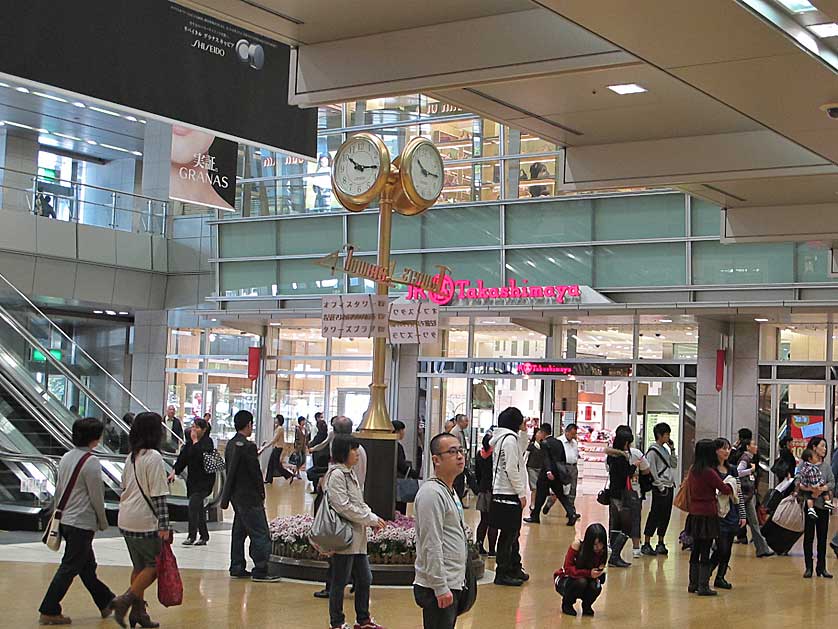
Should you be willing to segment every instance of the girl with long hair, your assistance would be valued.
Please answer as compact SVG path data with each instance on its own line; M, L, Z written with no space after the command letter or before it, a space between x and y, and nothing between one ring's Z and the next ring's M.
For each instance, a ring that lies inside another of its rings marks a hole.
M629 567L631 563L624 561L621 556L622 550L629 538L633 537L634 517L639 499L636 492L632 489L631 479L636 470L636 466L631 464L627 453L633 441L633 434L630 427L623 425L616 429L613 447L619 454L609 454L606 459L609 476L609 526L611 541L611 555L609 561L609 565L622 568Z
M608 555L607 547L608 537L605 529L600 523L593 523L587 527L583 540L574 540L567 552L563 567L554 573L554 580L557 592L562 596L562 612L567 615L577 616L574 606L577 600L582 599L582 616L594 616L592 605L600 594L605 580L605 571Z
M736 488L725 503L722 498L726 511L718 514L720 533L711 556L711 564L717 571L713 587L728 590L732 589L732 585L725 578L729 567L734 539L746 518L745 496L741 489L741 483L738 471L729 464L731 449L731 444L726 438L720 437L713 441L717 460L715 470L721 480Z
M478 493L476 506L480 514L480 520L476 532L476 541L481 555L495 556L498 530L489 525L489 515L492 499L493 465L493 455L494 449L490 444L493 434L490 430L483 436L482 447L478 452L475 464L475 474L478 485ZM488 533L488 550L483 546Z

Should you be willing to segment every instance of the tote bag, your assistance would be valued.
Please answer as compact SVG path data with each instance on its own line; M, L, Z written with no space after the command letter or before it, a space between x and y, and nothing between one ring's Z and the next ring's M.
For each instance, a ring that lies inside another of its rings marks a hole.
M771 519L774 523L783 528L798 533L803 532L805 528L805 518L802 507L795 496L789 496L781 500Z
M314 519L308 538L315 547L324 552L339 552L350 547L353 540L353 532L351 524L340 516L331 506L329 502L328 492L324 491L321 504Z
M183 596L183 586L176 559L172 550L170 541L164 540L161 545L161 551L156 560L158 585L157 592L159 602L165 607L177 606L182 604Z

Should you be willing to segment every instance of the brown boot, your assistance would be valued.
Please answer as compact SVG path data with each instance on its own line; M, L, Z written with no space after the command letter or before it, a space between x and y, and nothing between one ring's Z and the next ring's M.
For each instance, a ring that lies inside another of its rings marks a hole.
M72 622L70 618L62 615L63 614L53 615L40 614L39 621L39 625L68 625Z
M151 620L147 612L147 603L143 600L134 600L129 618L129 624L132 628L138 625L143 628L156 628L160 626L158 623Z
M117 597L111 602L110 606L113 611L115 621L123 628L127 626L125 622L125 617L129 610L137 599L130 589L122 595Z

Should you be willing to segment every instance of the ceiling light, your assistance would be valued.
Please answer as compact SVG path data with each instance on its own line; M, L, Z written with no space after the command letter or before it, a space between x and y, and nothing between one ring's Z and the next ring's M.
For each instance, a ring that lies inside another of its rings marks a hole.
M138 151L134 150L136 151L131 151L131 155L132 154L136 156L140 157L144 154L142 152Z
M53 132L53 135L64 138L70 140L78 142L82 141L80 138L66 134L64 134L57 132Z
M90 105L88 108L94 111L108 115L116 117L121 117L121 114L116 112Z
M807 0L778 0L779 3L792 13L800 13L814 11L818 9Z
M73 106L80 108L85 108L86 106L84 103L77 101L73 103Z
M115 316L117 313L115 311L111 310L107 310L106 309L105 314L112 316Z
M282 324L278 322L270 322L269 325L272 326L279 326Z
M766 318L755 318L754 321L762 323L768 322L770 320Z
M633 83L623 84L613 85L607 86L610 90L620 95L635 94L640 93L647 92L647 90L641 86L637 84Z
M125 119L133 122L137 122L138 120L136 117L132 116L128 115L130 116L125 116Z
M0 82L0 87L9 88L10 86L9 84L2 82Z
M581 321L579 320L568 320L567 323L570 324L581 324Z
M98 143L96 141L92 140L86 140L86 143L92 145L98 145Z
M121 315L125 316L130 314L126 311L121 311L117 314Z
M28 130L34 131L37 130L33 127L24 124L6 120L7 121L3 121L6 125L10 125L16 127Z
M100 146L113 150L121 152L130 153L132 152L128 149L123 148L112 145L101 143Z
M838 37L838 23L827 23L825 24L819 24L810 26L807 28L820 38Z
M141 119L138 121L142 124L147 124L147 121L145 120Z
M32 92L32 94L38 96L42 98L53 100L59 102L65 103L69 102L66 99L48 94L40 92Z
M93 310L94 314L103 314L105 313L101 310Z
M672 323L672 320L670 319L659 319L659 322L662 323Z
M22 93L31 93L29 92L31 91L24 87L16 87L15 90Z

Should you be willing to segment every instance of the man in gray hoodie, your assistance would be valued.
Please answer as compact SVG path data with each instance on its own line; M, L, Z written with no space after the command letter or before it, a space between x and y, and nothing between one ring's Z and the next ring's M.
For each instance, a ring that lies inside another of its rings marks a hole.
M416 551L414 593L415 602L423 609L423 629L453 629L456 623L458 602L465 580L467 556L467 542L463 520L463 506L454 489L454 481L463 471L465 464L465 455L462 445L456 436L442 432L431 440L430 447L435 474L419 488L415 501Z
M645 540L640 552L644 555L667 555L668 551L665 545L664 540L671 514L676 483L675 469L678 462L674 444L671 438L671 427L666 423L661 422L655 425L653 429L655 440L651 445L645 457L650 466L650 471L653 479L652 502L644 532ZM657 531L658 543L654 549L651 545L651 538Z

